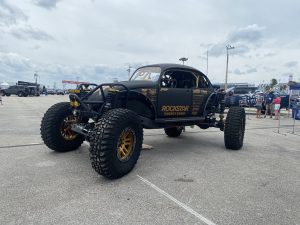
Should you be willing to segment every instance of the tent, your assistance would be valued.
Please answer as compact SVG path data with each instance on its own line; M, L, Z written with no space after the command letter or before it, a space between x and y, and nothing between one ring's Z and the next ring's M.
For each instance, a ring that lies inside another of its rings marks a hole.
M5 89L9 87L10 85L6 82L2 82L1 84L0 82L0 87L1 89Z
M298 84L290 85L289 89L290 87L290 90L300 90L300 83L296 83Z

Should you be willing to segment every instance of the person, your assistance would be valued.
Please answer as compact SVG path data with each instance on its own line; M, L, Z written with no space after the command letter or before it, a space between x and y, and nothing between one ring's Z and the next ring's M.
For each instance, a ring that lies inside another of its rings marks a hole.
M262 107L263 99L262 93L258 93L256 97L256 104L255 106L257 110L256 114L256 118L259 118L260 120L261 116L261 111Z
M281 103L281 97L279 95L275 95L275 97L272 103L274 104L274 110L275 116L274 120L279 120L279 115Z
M270 118L272 118L273 112L273 107L272 103L274 98L274 94L273 91L270 91L266 96L265 102L266 108L264 117L265 119L268 112L270 113Z

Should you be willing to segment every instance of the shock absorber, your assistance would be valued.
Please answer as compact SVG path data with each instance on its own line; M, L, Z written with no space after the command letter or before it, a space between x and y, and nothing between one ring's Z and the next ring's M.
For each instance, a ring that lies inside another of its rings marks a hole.
M116 97L118 90L112 88L108 90L108 94L107 95L105 104L103 108L103 114L110 110L110 109L114 108L115 104Z
M223 132L224 128L224 119L225 103L225 98L226 92L223 90L222 90L218 93L219 97L219 112L220 110L219 116L219 120L218 125Z

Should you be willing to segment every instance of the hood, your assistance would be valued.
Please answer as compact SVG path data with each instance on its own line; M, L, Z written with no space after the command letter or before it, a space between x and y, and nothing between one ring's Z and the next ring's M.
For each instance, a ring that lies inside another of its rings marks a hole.
M132 89L147 88L152 88L156 87L156 85L157 83L152 81L140 80L136 80L132 81L127 81L117 82L124 85L129 89L132 90Z

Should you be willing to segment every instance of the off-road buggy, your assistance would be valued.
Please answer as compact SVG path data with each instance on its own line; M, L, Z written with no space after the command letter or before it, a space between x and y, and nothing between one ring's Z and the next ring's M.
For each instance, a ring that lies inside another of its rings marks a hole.
M143 128L150 129L163 128L169 137L178 137L182 132L185 126L196 125L203 129L215 127L224 132L225 145L227 149L237 150L242 148L245 128L245 112L243 108L237 107L230 107L225 121L224 117L225 103L224 104L225 91L214 87L203 73L191 67L174 64L157 64L142 67L136 70L129 81L101 84L82 97L73 94L69 95L70 101L54 104L44 115L41 125L41 135L44 142L50 149L59 152L64 152L77 149L86 139L90 144L90 158L92 166L98 173L108 178L118 178L130 172L138 160L142 148L143 138Z
M75 94L80 97L81 97L91 91L96 87L99 85L92 83L84 83L79 85L78 86L76 89L70 89L67 91L71 94Z

